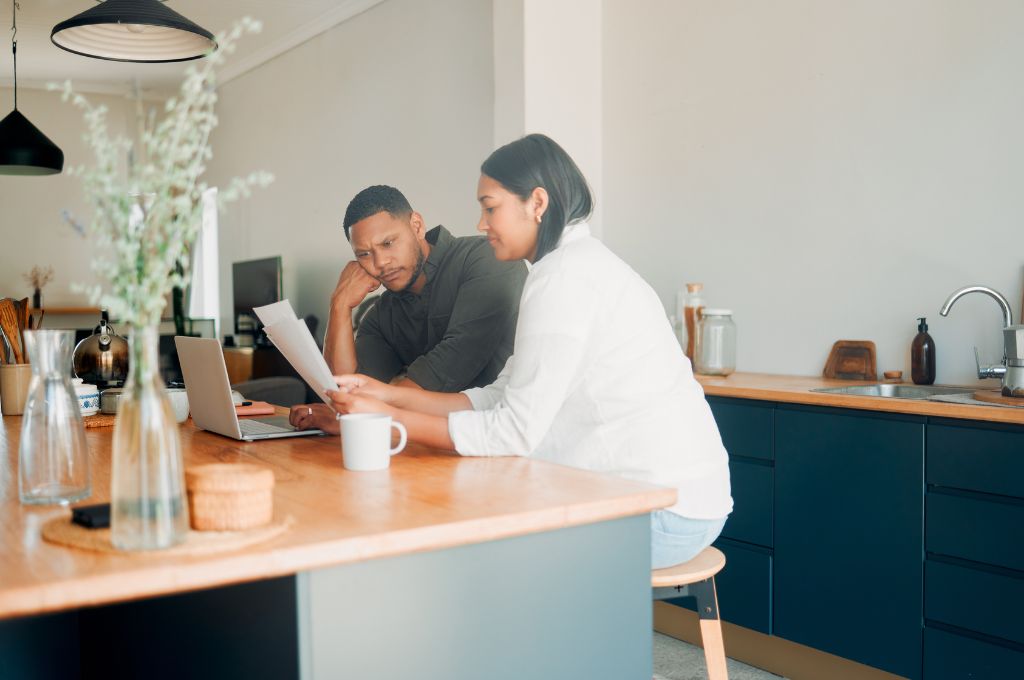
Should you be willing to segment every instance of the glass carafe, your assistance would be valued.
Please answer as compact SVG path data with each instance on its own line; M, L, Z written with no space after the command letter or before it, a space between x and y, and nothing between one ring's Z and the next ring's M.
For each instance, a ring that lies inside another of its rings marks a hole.
M83 421L79 410L78 399L71 382L72 351L75 332L56 330L23 331L32 373L22 424L19 447L19 495L23 504L41 504L72 503L91 495L90 470Z
M151 550L169 547L186 540L189 523L178 425L159 372L158 335L156 327L133 328L129 338L129 370L124 390L120 399L114 433L111 493L111 541L120 550Z

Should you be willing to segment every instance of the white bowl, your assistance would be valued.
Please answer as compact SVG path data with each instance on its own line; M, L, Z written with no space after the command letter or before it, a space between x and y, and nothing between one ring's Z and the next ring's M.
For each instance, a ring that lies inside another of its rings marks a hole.
M83 417L93 415L99 412L100 406L100 397L98 389L95 385L89 384L84 384L83 379L75 378L72 380L78 401L80 412Z

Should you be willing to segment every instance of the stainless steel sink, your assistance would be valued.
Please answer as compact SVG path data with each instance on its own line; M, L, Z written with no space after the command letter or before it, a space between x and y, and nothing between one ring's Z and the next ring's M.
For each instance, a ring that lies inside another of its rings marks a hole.
M925 400L938 395L965 394L973 394L973 390L968 388L943 386L913 385L881 383L879 384L859 385L842 387L813 389L812 392L903 399L918 399Z

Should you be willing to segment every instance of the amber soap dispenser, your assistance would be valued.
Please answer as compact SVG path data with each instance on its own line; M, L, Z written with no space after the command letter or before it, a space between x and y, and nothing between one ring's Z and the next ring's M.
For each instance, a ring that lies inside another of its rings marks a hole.
M928 334L927 318L919 318L918 332L911 345L911 372L913 383L921 385L930 385L934 383L936 371L936 355L934 339Z

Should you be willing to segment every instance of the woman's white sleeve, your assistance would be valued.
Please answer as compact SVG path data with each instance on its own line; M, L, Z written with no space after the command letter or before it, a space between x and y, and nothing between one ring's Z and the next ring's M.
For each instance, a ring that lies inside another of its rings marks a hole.
M508 383L514 356L509 357L503 369L491 384L483 387L466 389L461 392L468 397L472 405L473 410L480 411L492 408L500 402Z
M460 454L482 456L529 455L541 442L567 398L580 381L594 314L596 292L589 289L583 282L556 273L527 283L521 302L516 336L514 360L508 363L503 374L506 381L499 400L492 401L494 394L477 392L469 395L475 410L478 403L488 407L480 410L449 413L449 431L456 449Z

